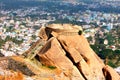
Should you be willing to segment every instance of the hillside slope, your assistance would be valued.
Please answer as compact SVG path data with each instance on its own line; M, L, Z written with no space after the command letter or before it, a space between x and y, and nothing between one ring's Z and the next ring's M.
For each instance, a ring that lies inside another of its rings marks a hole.
M120 80L120 76L109 66L104 64L103 62L90 47L88 42L86 38L84 37L82 33L82 29L80 26L68 24L53 24L45 27L42 27L39 34L40 40L39 40L34 44L32 45L30 49L23 54L23 56L19 57L12 57L0 59L0 67L5 70L10 70L15 71L14 74L17 70L19 76L21 76L21 80L27 80L25 76L29 76L32 80L34 79L35 80ZM10 76L7 76L7 79L3 79L4 76L6 76L6 75L2 75L0 74L1 75L3 80L5 80L9 79ZM17 77L15 76L17 79L18 77L17 75ZM15 80L15 78L13 77L13 79ZM23 77L24 74L24 79Z

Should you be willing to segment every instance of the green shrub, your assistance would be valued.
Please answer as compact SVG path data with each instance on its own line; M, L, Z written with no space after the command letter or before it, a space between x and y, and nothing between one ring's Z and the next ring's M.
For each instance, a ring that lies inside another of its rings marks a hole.
M48 66L48 68L52 69L56 69L56 67L54 66Z
M112 61L108 61L108 65L114 68L117 67Z

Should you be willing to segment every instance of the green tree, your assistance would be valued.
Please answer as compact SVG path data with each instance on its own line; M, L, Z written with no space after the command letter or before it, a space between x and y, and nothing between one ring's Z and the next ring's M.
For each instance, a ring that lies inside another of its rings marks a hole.
M102 58L104 59L108 57L109 59L113 57L113 50L111 49L105 49L100 52Z
M115 41L114 43L115 37L110 33L109 32L106 36L106 38L108 41L108 45L114 45Z

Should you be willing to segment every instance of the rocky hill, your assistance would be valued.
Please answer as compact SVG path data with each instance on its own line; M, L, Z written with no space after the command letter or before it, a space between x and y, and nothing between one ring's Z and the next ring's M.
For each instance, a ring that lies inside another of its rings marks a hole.
M18 80L18 77L19 79L20 80L120 80L120 76L109 66L104 64L104 62L97 56L95 52L91 49L87 40L83 35L82 33L82 29L80 26L67 24L53 24L45 27L42 27L39 34L40 40L39 40L31 46L31 48L25 52L22 56L18 56L1 58L0 61L1 73L1 71L6 72L6 71L10 73L8 74L6 74L0 73L0 80ZM20 75L20 79L18 76ZM11 76L12 73L12 78ZM15 77L14 75L15 73Z

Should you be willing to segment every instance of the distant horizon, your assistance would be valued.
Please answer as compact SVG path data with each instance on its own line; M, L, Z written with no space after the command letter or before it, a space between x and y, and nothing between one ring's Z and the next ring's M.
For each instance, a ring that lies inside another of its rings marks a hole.
M40 6L44 8L49 8L53 5L55 5L55 6L60 8L58 9L63 9L63 10L67 7L69 8L67 9L72 9L73 11L75 10L76 12L76 8L79 12L79 10L83 11L88 10L101 12L112 13L120 13L120 6L118 0L0 0L0 9L3 8L4 10L8 10L21 9L27 7L40 7ZM67 3L62 2L64 1ZM53 8L52 8L53 10L55 9ZM107 1L109 2L106 2Z

